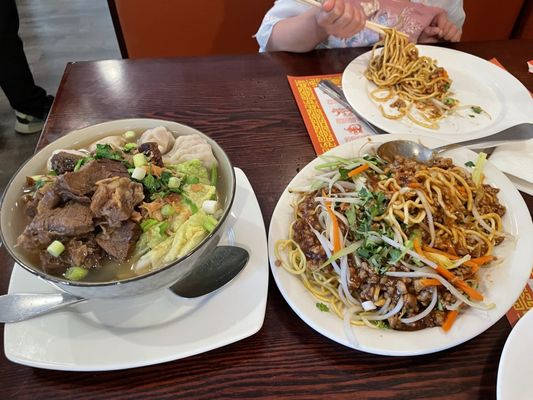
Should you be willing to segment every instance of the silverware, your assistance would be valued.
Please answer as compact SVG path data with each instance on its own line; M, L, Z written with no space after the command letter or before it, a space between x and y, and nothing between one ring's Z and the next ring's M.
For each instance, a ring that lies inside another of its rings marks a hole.
M345 107L358 117L361 122L374 134L379 135L377 134L387 133L378 128L374 126L370 123L363 117L350 105L340 87L339 87L332 82L328 80L321 80L318 85L318 88L332 98Z
M229 283L243 270L249 259L249 254L247 250L234 246L217 246L207 261L194 268L192 273L185 278L169 288L173 292L180 297L187 298L193 298L200 297L213 292ZM47 293L39 294L17 293L0 296L0 323L18 322L41 315L66 306L86 301L89 299L81 298L64 292L62 293Z
M438 155L448 150L459 147L478 148L491 148L503 144L511 142L528 140L533 138L533 124L529 123L524 123L506 129L500 132L481 138L441 146L431 149L419 143L407 140L396 140L384 143L379 146L376 153L382 158L391 161L397 155L412 159L422 163L428 163Z

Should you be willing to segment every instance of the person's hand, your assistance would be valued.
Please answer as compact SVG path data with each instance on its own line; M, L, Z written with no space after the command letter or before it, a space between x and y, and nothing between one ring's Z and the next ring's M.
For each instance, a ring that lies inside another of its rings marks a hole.
M444 11L436 16L435 17L429 26L424 29L418 39L418 43L433 43L444 40L444 41L457 42L460 40L462 32L458 27L449 20L445 11Z
M316 15L317 24L329 35L335 36L341 38L348 38L354 35L363 29L366 21L366 17L360 5L352 4L347 0L326 0L323 4L320 10Z

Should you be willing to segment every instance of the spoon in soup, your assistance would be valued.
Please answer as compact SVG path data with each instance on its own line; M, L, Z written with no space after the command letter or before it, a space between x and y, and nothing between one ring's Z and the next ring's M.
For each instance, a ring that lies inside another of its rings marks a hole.
M207 261L199 265L187 276L168 288L178 296L190 299L200 297L213 292L224 286L234 279L245 267L249 259L249 252L242 248L234 246L217 246ZM16 293L0 296L0 323L7 323L23 321L55 310L65 306L87 301L88 299L75 296L68 293L46 293L38 294Z
M459 147L482 148L488 148L510 142L519 141L525 141L533 138L533 124L529 123L524 123L506 129L500 132L480 138L462 142L449 144L431 149L418 142L406 140L395 140L383 143L377 148L377 154L382 158L389 161L394 160L395 156L401 156L405 158L414 160L425 164L429 163L442 152Z

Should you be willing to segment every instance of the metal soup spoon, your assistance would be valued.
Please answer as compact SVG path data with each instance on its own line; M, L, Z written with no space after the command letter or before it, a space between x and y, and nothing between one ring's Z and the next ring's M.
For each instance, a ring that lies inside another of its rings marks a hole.
M249 254L247 250L234 246L218 246L204 263L196 267L193 272L169 288L177 296L185 298L196 298L211 293L224 286L235 278L245 267L249 259ZM60 293L28 294L24 293L7 294L0 297L0 323L6 323L17 322L32 318L69 305L78 303L88 300L64 292Z
M529 123L524 123L506 129L500 132L485 137L457 143L449 144L431 149L417 142L406 140L396 140L387 142L380 145L377 150L377 154L382 158L389 161L394 160L395 156L400 156L417 161L424 164L430 162L441 153L454 148L460 147L483 148L488 148L514 141L525 141L533 138L533 124Z

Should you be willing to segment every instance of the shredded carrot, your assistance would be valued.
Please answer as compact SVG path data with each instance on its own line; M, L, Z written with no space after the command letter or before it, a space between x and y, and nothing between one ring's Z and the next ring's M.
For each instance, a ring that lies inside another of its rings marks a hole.
M451 254L445 252L428 246L424 246L423 249L424 251L439 254L449 258L451 260L455 260L459 259L459 257L455 255Z
M160 177L162 173L164 170L163 168L153 164L148 165L150 166L144 166L143 168L148 172L155 176Z
M491 255L485 255L487 256L483 256L471 259L470 261L479 265L480 266L484 265L490 262L495 259L495 257Z
M340 228L338 222L337 218L331 207L330 202L325 202L326 209L332 221L333 229L333 241L334 253L335 253L341 250ZM326 193L323 191L322 193L324 197L326 197Z
M474 274L479 270L480 266L480 265L473 262L468 261L464 263L464 265L469 267L470 269L470 274L467 276L471 276Z
M441 283L438 279L430 278L423 278L419 280L420 284L425 287L433 286L437 286L441 285Z
M410 188L416 189L419 188L421 188L421 185L417 182L411 182L406 185Z
M458 311L456 310L452 310L447 313L446 318L442 326L442 327L444 331L448 331L452 326L456 319L458 315Z
M455 249L452 244L448 244L447 249L448 247L448 253L451 254L455 256L457 256L456 250Z
M421 246L419 238L415 238L413 242L413 246L416 253L422 257L426 258L425 257L424 251L423 253Z
M348 173L348 177L352 177L364 171L369 168L369 165L367 164L363 164L359 166L352 170Z
M460 289L471 298L474 300L482 301L484 299L483 295L469 285L461 279L456 276L451 272L442 266L437 264L436 271L445 278L451 283Z

